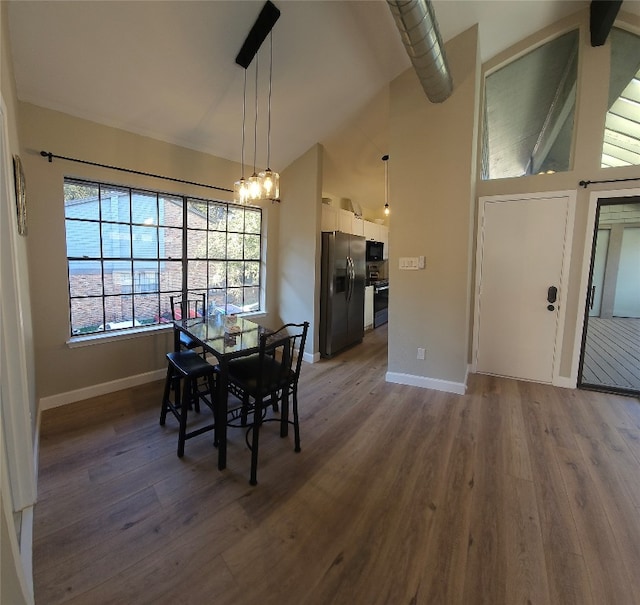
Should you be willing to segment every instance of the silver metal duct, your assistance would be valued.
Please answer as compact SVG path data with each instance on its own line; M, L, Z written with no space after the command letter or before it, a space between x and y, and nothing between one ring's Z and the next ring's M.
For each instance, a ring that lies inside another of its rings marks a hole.
M453 89L453 85L436 19L431 0L386 0L394 18L405 47L424 90L427 96L431 102L438 103L445 101L450 95Z

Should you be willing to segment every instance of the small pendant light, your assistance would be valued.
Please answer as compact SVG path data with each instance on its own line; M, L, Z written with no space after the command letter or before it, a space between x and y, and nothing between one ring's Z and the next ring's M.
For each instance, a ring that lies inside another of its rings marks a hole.
M388 164L389 156L388 154L381 157L384 163L385 169L385 197L384 212L385 216L389 216L390 212L388 200L389 189L388 174Z

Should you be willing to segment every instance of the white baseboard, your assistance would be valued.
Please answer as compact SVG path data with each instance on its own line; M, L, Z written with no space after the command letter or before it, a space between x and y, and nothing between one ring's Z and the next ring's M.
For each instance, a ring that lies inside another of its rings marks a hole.
M558 377L554 380L553 385L563 388L575 389L577 386L575 378L569 377Z
M395 383L448 392L463 395L466 391L466 378L464 383L459 383L426 377L402 373L387 372L385 378L387 382Z
M33 507L29 506L21 511L20 553L24 572L25 580L28 586L29 594L34 595L32 558L33 560L33 523L34 515Z
M39 404L41 410L46 410L94 397L154 381L162 379L166 376L166 368L154 371L127 377L120 379L83 388L47 397L40 398Z
M312 364L318 362L320 359L320 353L318 352L312 354L305 352L303 356L303 360L307 362Z

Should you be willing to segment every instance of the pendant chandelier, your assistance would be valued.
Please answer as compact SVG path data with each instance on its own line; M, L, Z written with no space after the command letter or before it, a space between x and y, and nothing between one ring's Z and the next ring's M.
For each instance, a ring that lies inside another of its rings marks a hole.
M266 200L279 201L279 174L270 168L271 118L271 111L273 55L272 27L280 16L280 12L273 3L267 0L236 58L236 62L245 69L243 97L242 138L241 163L241 178L234 183L234 201L241 204ZM259 69L257 53L267 34L270 38L270 55L267 124L267 156L266 169L258 173L256 166L258 143L257 136L259 112L258 107L258 77ZM244 174L244 164L246 113L246 95L247 69L255 56L255 88L254 111L254 143L253 174L245 181Z
M388 200L389 189L388 174L388 165L389 155L387 154L381 158L384 163L385 172L384 176L385 180L385 197L384 212L385 216L389 216L390 212Z

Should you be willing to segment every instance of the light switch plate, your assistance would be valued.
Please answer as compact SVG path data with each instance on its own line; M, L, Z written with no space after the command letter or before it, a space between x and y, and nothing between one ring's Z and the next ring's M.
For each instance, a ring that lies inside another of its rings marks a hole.
M424 268L424 257L399 257L399 270L417 270L421 268ZM422 267L420 265L422 259Z

